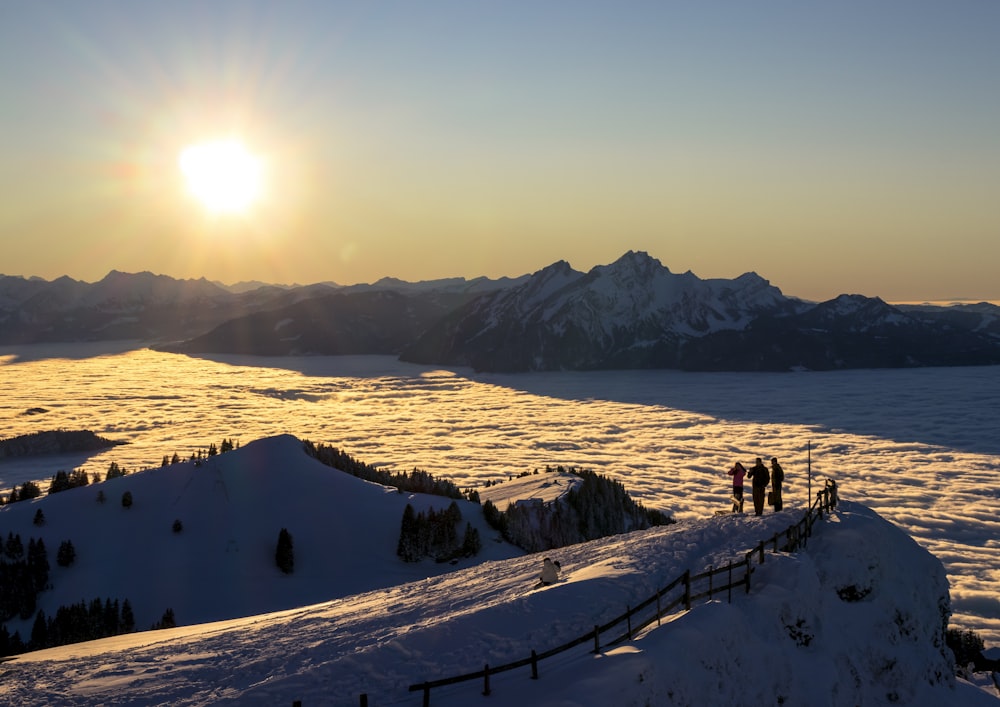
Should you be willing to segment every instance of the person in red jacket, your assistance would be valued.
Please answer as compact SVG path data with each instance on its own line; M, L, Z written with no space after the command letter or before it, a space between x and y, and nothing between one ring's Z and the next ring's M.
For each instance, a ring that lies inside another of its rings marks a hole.
M743 513L743 507L744 501L743 494L744 488L743 484L746 471L745 467L741 463L737 461L734 465L727 473L733 477L733 505L732 512L736 512Z
M755 464L746 475L752 480L752 495L755 511L755 515L762 515L765 501L767 484L770 482L770 476L767 468L763 463L761 458L757 458Z

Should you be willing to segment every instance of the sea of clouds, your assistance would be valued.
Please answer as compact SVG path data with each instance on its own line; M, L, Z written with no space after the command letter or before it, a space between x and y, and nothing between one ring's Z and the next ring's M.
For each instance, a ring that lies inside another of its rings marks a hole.
M618 478L635 497L682 520L705 517L728 506L730 478L724 472L735 462L778 456L786 472L786 509L802 508L807 503L810 471L814 493L827 477L837 479L844 497L862 502L901 527L945 564L951 586L955 626L974 628L991 645L1000 644L1000 482L1000 367L952 368L775 374L687 373L672 371L572 372L500 375L400 363L391 357L187 357L127 346L34 346L0 351L0 436L8 437L46 429L86 429L130 443L96 454L0 462L0 490L29 478L45 479L61 468L104 472L112 460L132 470L159 465L164 455L188 455L226 437L242 442L283 433L338 446L362 461L399 470L417 467L469 487L558 463L584 467Z

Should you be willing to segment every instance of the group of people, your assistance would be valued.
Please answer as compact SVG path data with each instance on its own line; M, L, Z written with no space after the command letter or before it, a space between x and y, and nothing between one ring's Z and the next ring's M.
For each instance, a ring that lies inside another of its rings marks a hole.
M738 461L734 465L727 473L733 477L733 512L744 513L744 477L752 481L752 497L755 515L762 515L767 495L767 487L770 482L772 490L770 496L770 502L775 511L781 511L783 507L782 496L782 486L784 478L784 472L777 459L772 457L770 473L759 456L755 464L749 471Z

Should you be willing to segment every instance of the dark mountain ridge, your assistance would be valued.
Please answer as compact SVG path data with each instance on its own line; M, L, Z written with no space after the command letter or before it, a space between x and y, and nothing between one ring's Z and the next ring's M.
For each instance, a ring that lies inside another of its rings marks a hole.
M669 368L696 371L769 371L999 364L1000 360L1000 307L987 303L946 307L930 305L891 305L874 296L844 295L814 304L788 296L752 271L733 279L702 279L690 272L674 273L646 253L629 251L616 261L581 273L562 260L520 278L455 278L413 283L386 278L375 283L342 287L327 283L304 286L263 286L235 291L204 280L178 280L150 273L128 274L113 271L99 283L84 283L64 277L51 282L0 275L0 344L137 339L174 352L274 355L390 354L415 363L471 367L483 371L584 370Z

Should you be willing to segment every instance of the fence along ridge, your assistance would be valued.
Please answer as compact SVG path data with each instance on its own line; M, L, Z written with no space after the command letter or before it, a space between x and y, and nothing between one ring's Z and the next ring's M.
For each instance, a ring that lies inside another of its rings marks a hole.
M533 650L529 657L492 667L487 664L481 670L409 685L408 691L423 691L423 707L430 707L430 689L478 679L484 679L483 695L490 695L489 677L493 675L529 665L532 669L531 679L538 679L538 662L593 640L594 646L593 653L600 653L600 636L623 622L627 622L627 630L605 645L614 645L632 639L635 634L656 621L659 627L662 618L684 603L684 611L689 611L694 602L727 591L731 603L733 587L744 587L749 594L752 571L752 558L756 553L759 557L758 564L763 564L767 545L773 545L773 553L782 550L791 552L806 545L814 524L838 504L837 481L828 479L824 488L816 493L816 497L801 520L747 551L739 562L730 561L725 565L713 567L694 575L688 570L670 582L650 597L634 607L627 607L625 612L575 639L539 654ZM651 606L655 601L657 608L655 614L633 627L631 619L637 613ZM684 585L684 594L662 606L663 597L680 585ZM705 579L709 579L709 589L692 595L692 583ZM714 576L727 573L727 583L713 587ZM732 574L735 567L740 567L743 574L734 581ZM785 535L785 543L779 546L780 538ZM368 704L362 695L362 705Z

